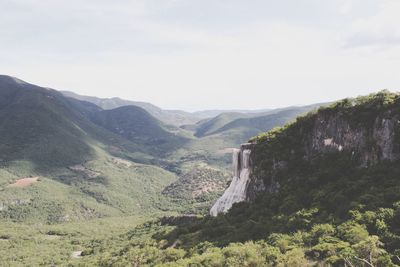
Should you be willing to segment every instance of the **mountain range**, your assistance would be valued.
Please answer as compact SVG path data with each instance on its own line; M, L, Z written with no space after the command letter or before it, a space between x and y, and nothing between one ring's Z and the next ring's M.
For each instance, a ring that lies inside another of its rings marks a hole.
M100 107L105 110L114 109L119 107L128 106L137 106L143 108L153 116L166 123L167 124L178 126L194 124L200 120L215 117L219 115L224 113L228 113L232 112L244 114L254 114L267 112L272 109L254 110L207 110L192 112L188 112L180 110L166 110L158 107L150 103L137 101L125 100L117 97L111 98L100 98L92 96L86 96L80 95L70 91L59 91L65 96L92 103Z

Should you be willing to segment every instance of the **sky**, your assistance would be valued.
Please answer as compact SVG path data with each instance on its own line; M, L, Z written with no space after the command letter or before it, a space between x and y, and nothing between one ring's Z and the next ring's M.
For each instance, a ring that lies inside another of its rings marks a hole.
M209 109L263 109L323 102L366 94L383 89L400 90L400 0L208 0L0 0L0 73L17 77L28 82L61 90L69 90L80 94L104 97L120 97L125 99L150 102L163 108L191 111Z

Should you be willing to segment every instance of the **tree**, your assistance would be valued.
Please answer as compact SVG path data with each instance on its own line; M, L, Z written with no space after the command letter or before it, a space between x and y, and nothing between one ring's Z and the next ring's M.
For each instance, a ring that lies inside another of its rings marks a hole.
M296 248L289 251L281 258L281 262L277 265L280 267L284 267L288 266L293 267L302 267L311 266L311 263L305 258L305 254L302 248Z
M363 240L358 243L353 245L349 248L344 249L341 253L346 265L351 267L356 266L360 266L360 264L371 267L375 267L379 261L381 256L387 255L387 252L381 248L384 245L379 240L378 236L370 236Z

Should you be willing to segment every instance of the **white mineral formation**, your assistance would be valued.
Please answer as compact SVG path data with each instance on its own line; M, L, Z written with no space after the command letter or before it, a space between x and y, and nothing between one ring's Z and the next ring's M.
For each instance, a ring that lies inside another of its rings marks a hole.
M250 175L249 166L251 149L235 149L233 152L233 178L230 185L226 190L223 195L219 198L213 206L210 211L210 215L217 216L219 213L228 211L234 203L241 202L246 200L246 193L249 180L249 173Z

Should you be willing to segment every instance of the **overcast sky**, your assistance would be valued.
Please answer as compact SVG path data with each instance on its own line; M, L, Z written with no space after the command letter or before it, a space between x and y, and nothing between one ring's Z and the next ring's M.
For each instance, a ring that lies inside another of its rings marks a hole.
M216 109L254 109L278 107L327 101L368 93L382 89L400 90L400 0L195 0L0 0L0 73L15 76L29 82L62 90L70 90L81 94L108 97L116 96L127 99L151 102L164 108L189 110Z

